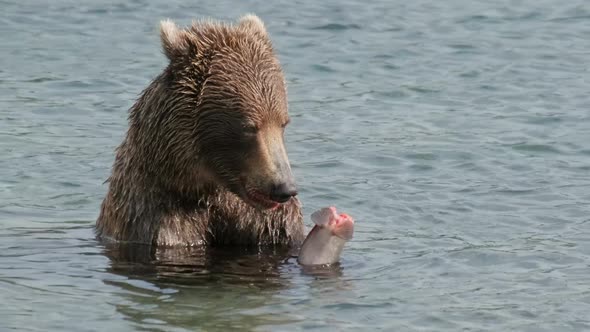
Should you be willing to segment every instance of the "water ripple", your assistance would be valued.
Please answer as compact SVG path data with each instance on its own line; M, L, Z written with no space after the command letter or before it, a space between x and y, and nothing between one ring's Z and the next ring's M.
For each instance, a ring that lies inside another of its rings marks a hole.
M2 1L0 56L4 60L0 73L0 234L0 292L3 296L0 328L24 331L186 331L269 330L534 331L590 331L588 282L590 254L590 185L589 112L587 57L590 9L583 0L558 4L547 0L510 2L416 1L403 3L338 1L316 2L145 1L141 0L104 2L59 0L50 3ZM287 76L292 122L285 135L306 216L319 207L334 204L356 217L355 238L347 245L340 264L329 269L302 269L290 253L181 250L153 250L135 246L113 247L96 242L92 227L105 191L114 151L125 134L127 111L141 91L167 65L158 40L157 22L169 17L184 25L204 15L230 20L250 11L263 17Z

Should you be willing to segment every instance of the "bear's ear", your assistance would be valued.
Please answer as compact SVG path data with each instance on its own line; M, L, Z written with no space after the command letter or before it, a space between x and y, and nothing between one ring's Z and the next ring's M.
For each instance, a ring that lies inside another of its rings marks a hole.
M160 29L161 39L162 45L164 52L169 59L172 60L181 56L185 53L188 47L188 43L185 30L179 29L175 23L170 20L165 20L160 22Z
M259 33L264 36L268 34L267 33L264 24L261 19L257 16L253 14L248 14L244 16L239 20L239 26L249 30L256 33Z

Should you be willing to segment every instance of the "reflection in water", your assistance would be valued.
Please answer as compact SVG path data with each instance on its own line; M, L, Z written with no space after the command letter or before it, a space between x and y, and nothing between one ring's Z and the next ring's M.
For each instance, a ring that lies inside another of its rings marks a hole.
M288 250L270 248L261 250L249 249L217 249L198 247L168 248L157 248L150 246L130 244L116 244L107 246L105 252L111 261L110 272L136 278L157 282L168 282L186 284L198 284L208 280L216 279L228 283L263 283L269 286L279 282L278 265L289 258L291 254Z
M326 266L300 266L303 274L313 276L319 279L331 279L337 277L342 277L342 269L341 264L337 263L332 265Z
M281 295L293 288L293 277L299 274L313 277L313 283L327 279L339 279L343 272L339 264L328 267L301 267L296 262L293 250L278 248L247 249L190 247L186 248L157 248L149 246L132 244L107 244L104 251L111 262L107 271L125 278L112 278L104 282L120 289L125 301L115 306L117 311L142 328L148 325L155 330L163 329L168 330L173 326L179 328L193 328L198 326L211 330L223 330L229 327L249 330L268 325L286 324L304 320L301 316L288 312L280 305L285 303ZM273 314L268 308L276 305L277 314Z

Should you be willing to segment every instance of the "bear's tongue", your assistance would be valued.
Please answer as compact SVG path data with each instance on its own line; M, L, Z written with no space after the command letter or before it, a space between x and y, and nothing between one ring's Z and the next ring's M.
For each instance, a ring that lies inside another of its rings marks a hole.
M252 192L248 192L248 198L257 204L262 206L263 208L268 209L275 209L279 207L280 203L274 201L269 198L265 195L258 191L250 191Z

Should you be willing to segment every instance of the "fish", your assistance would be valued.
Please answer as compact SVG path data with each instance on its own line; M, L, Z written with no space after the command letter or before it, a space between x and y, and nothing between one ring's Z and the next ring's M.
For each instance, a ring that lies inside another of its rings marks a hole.
M300 265L328 265L333 264L339 261L343 249L346 242L352 239L354 231L354 221L352 217L344 213L339 214L334 206L330 206L321 209L312 213L311 218L315 225L309 233L301 246L297 260Z

